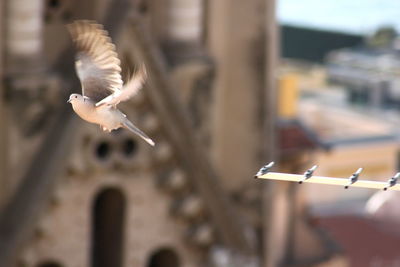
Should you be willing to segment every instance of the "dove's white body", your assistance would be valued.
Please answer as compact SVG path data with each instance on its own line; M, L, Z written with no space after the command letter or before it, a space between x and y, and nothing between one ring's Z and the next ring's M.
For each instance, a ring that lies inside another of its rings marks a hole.
M81 118L89 122L97 124L101 126L103 130L111 131L118 128L122 127L124 122L127 120L125 115L119 110L111 106L102 105L102 106L96 107L94 102L89 99L83 99L81 96L80 98L74 99L71 102L73 109Z
M95 102L90 99L86 98L79 94L72 94L69 99L68 102L72 104L73 109L78 116L87 121L93 123L98 124L105 131L111 131L122 127L127 129L138 135L151 145L154 146L154 142L143 132L127 119L126 115L112 105L106 105L96 106Z

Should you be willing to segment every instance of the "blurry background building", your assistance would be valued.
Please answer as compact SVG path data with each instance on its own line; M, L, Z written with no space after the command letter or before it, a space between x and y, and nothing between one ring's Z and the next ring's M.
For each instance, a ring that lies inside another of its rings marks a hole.
M393 0L382 6L374 1L353 2L337 1L320 2L311 0L300 1L282 0L279 16L284 25L293 30L297 28L305 33L296 38L303 41L298 46L306 46L304 50L296 48L294 43L286 44L282 54L286 58L281 66L284 72L296 77L298 81L299 99L296 110L301 123L310 131L319 145L309 165L318 164L317 174L330 177L349 177L358 167L364 167L363 178L374 180L386 180L399 171L399 146L397 86L398 34L399 25L395 17L397 3ZM384 266L397 265L400 259L391 248L398 242L399 235L394 229L398 227L399 217L392 205L397 202L397 194L359 190L346 191L332 186L315 186L311 185L304 188L306 206L313 225L318 225L335 242L331 243L343 257L337 257L330 263L339 266ZM283 30L282 40L290 40L286 35L288 30ZM315 39L304 37L319 34ZM331 37L336 35L341 36L339 40Z
M88 1L34 0L9 0L0 2L0 130L0 266L53 267L57 266L92 267L266 266L388 266L399 260L392 249L399 238L397 231L381 233L380 223L396 228L398 214L390 212L392 197L376 195L365 205L373 192L364 190L347 190L329 187L255 181L252 176L266 161L275 160L281 172L302 173L312 165L319 164L318 174L346 178L359 167L365 167L363 177L369 179L388 179L399 167L397 112L386 108L398 106L396 33L386 29L364 42L364 32L329 30L285 22L284 8L291 11L298 1L284 0L215 1L199 0L92 0ZM74 49L64 25L77 19L91 19L103 24L115 43L122 62L124 80L140 62L146 65L149 75L145 88L121 109L157 142L154 149L126 132L103 133L95 126L79 120L65 102L69 93L81 91L74 69ZM362 247L363 243L379 237L381 246ZM280 39L274 12L279 5ZM367 259L362 256L368 249L377 250Z

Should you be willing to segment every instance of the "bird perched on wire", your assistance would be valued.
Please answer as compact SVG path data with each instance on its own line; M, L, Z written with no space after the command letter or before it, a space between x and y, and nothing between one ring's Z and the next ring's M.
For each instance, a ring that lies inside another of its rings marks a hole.
M152 146L156 143L132 123L117 107L119 103L127 100L134 96L142 87L147 75L143 64L138 71L132 75L131 80L124 85L122 83L120 61L115 50L115 46L111 41L111 39L101 25L91 21L80 20L67 25L69 31L77 49L75 67L82 86L82 95L78 94L71 94L67 102L71 103L74 111L83 119L89 122L97 124L105 131L111 131L122 127L127 129L139 136Z

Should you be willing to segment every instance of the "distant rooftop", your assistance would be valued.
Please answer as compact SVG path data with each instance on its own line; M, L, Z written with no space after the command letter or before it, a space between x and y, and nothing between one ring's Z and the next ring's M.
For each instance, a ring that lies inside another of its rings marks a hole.
M391 48L381 49L375 49L364 47L357 47L355 48L350 48L337 50L330 53L327 58L328 70L335 76L348 76L355 81L360 80L381 79L385 78L396 79L400 73L400 50ZM400 39L396 40L396 45L400 46Z
M368 34L383 26L392 26L400 32L400 1L396 0L388 0L384 1L376 0L355 0L351 1L345 0L304 0L300 1L296 0L279 0L277 13L279 22L282 24L313 28L357 34Z
M333 101L341 98L332 95L327 88L326 98L329 100L325 101L316 98L304 99L300 101L299 112L302 121L315 132L319 140L323 144L328 146L347 145L352 145L369 142L376 142L395 141L398 137L398 133L395 126L397 123L382 119L378 116L373 115L366 111L362 112L349 107L345 107L343 103L330 103L326 101Z

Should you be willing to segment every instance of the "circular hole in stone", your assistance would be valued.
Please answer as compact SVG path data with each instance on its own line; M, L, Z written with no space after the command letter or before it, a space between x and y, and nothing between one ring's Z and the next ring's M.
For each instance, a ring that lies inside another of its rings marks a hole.
M53 8L58 8L60 5L60 1L58 0L48 0L47 3L48 7Z
M136 153L137 149L137 144L135 140L131 138L127 138L129 139L125 139L122 144L122 151L125 156L130 157L131 157Z
M70 21L72 19L72 15L71 12L67 11L65 11L64 13L63 11L62 18L64 21Z
M148 10L147 2L146 4L143 0L138 6L138 10L140 14L146 14Z
M104 141L99 143L98 142L95 153L98 159L104 160L108 158L110 153L111 148L110 147L109 143L108 143Z
M48 23L50 22L52 17L50 13L51 12L46 11L44 16L44 20L47 24Z

